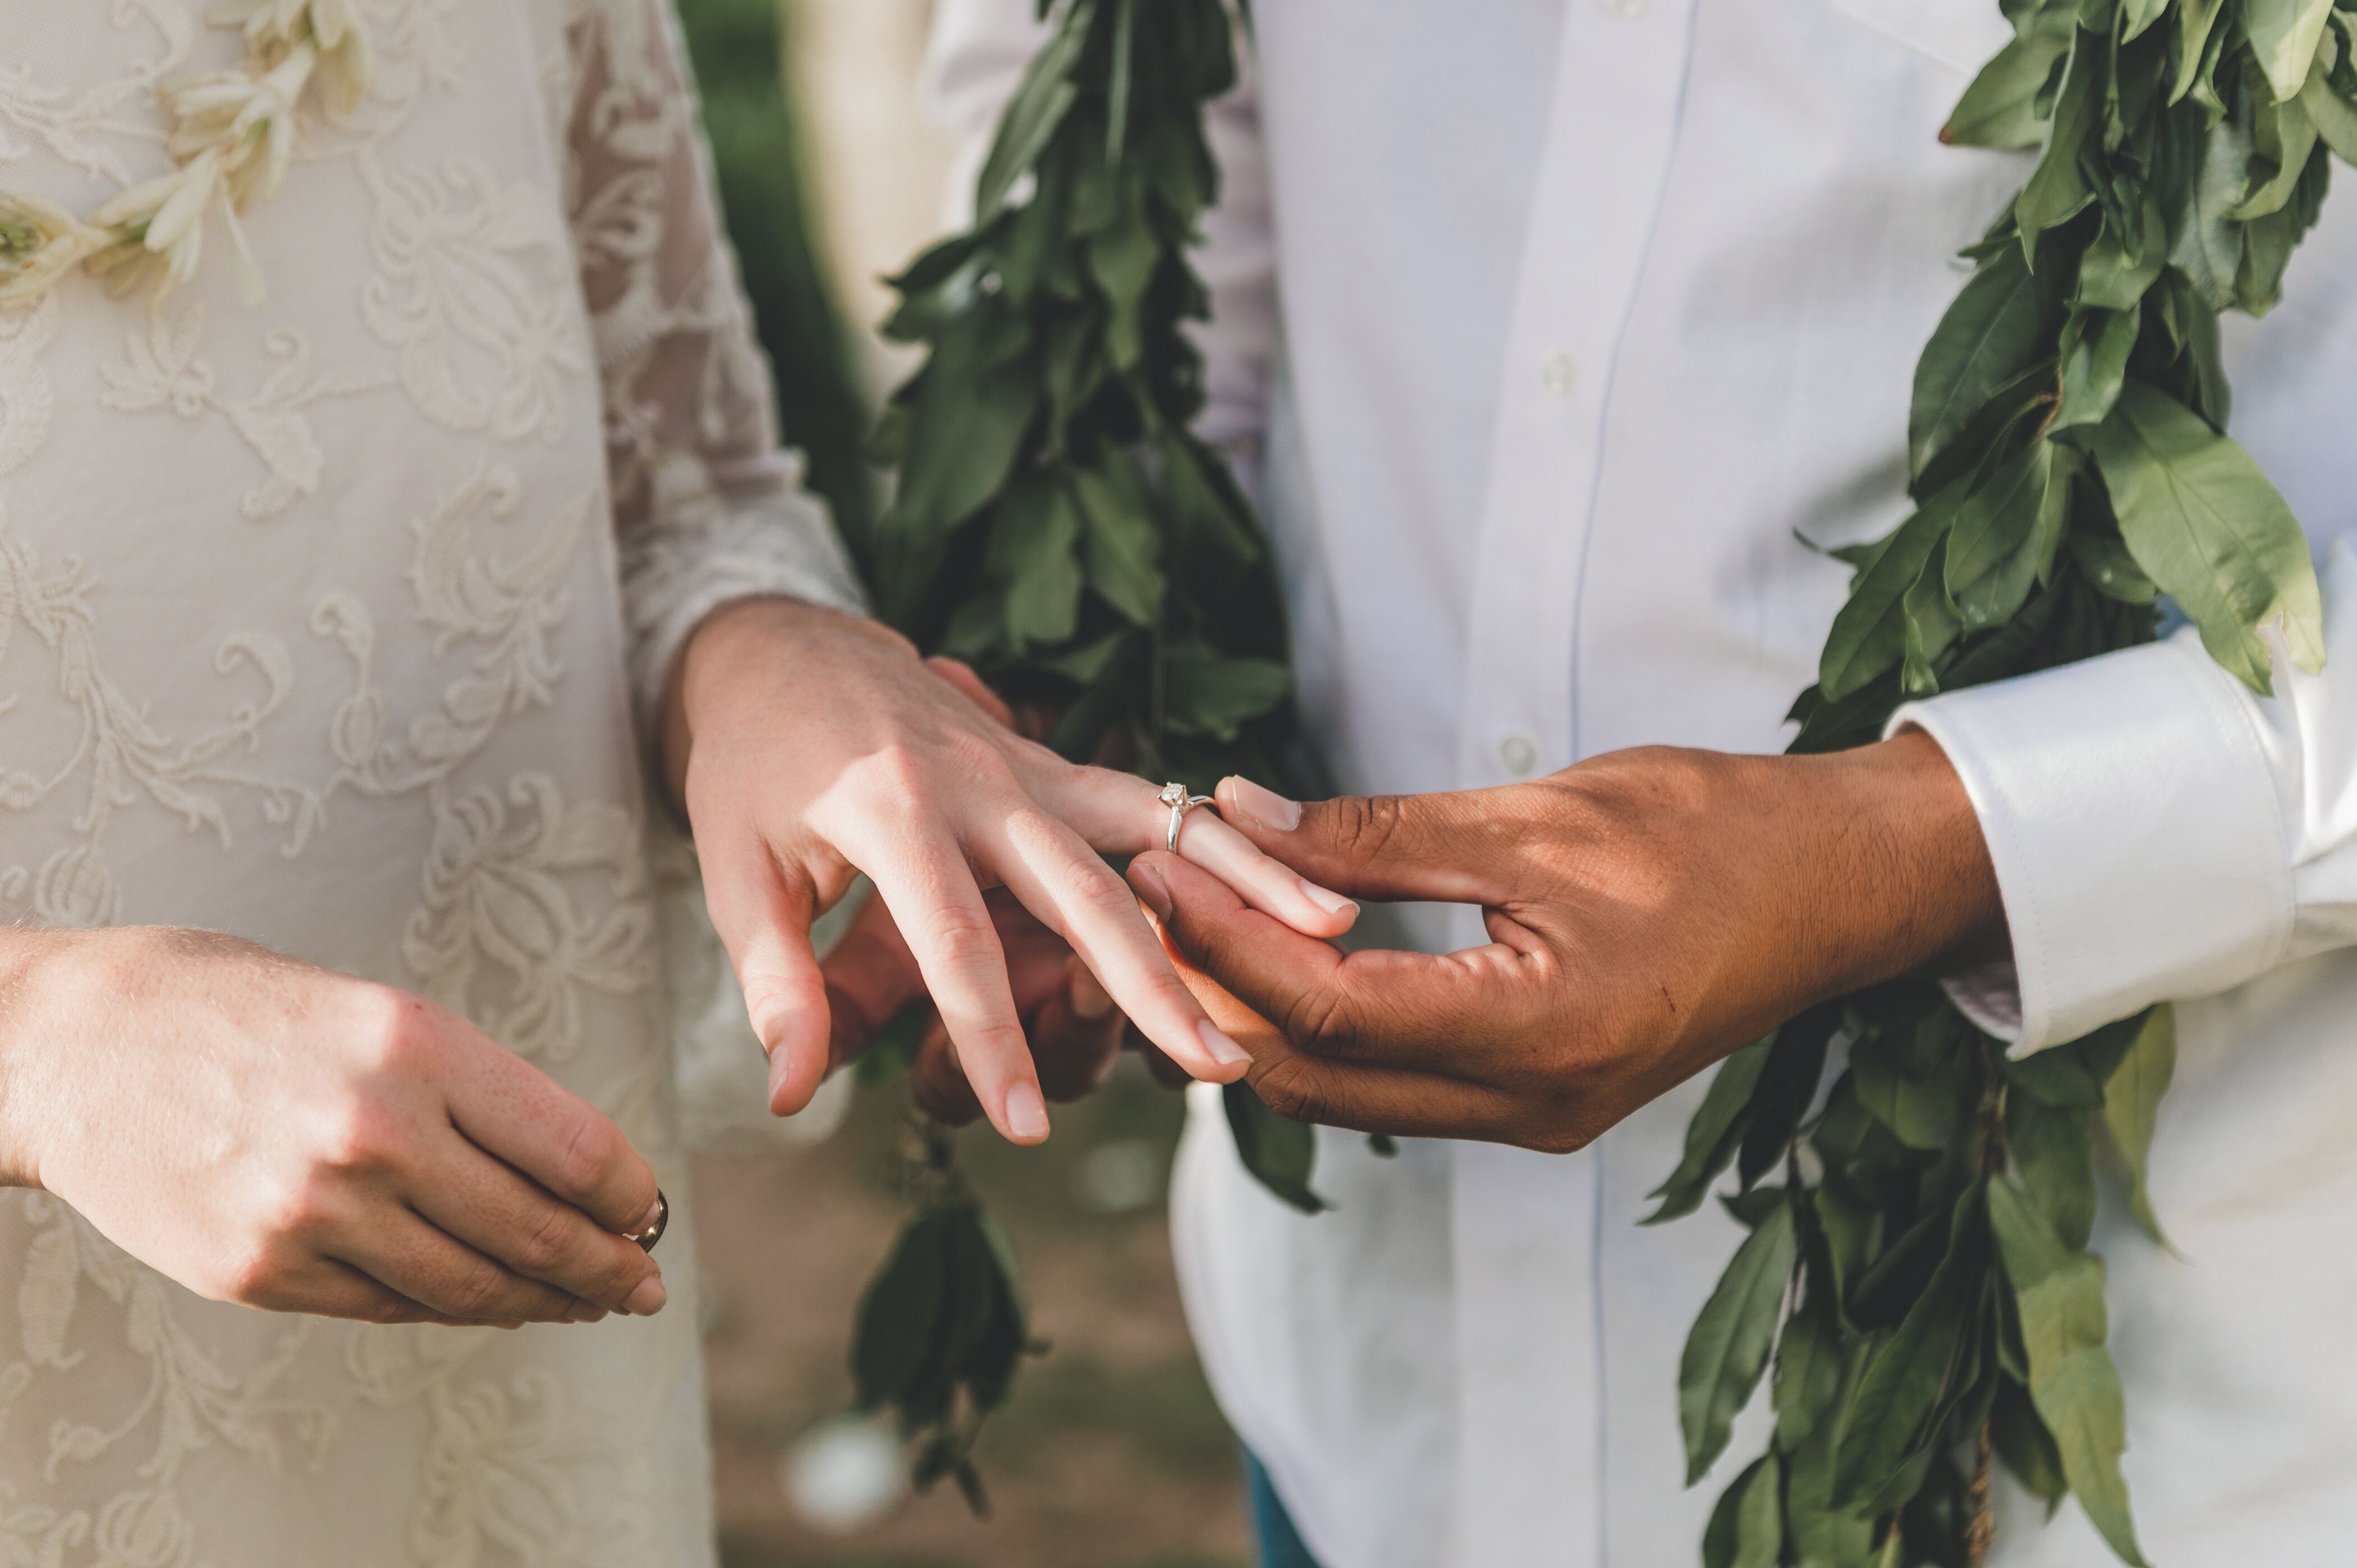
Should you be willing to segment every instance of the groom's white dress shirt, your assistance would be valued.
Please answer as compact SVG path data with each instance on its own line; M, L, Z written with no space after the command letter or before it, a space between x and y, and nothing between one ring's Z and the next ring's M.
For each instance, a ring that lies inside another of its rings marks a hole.
M1771 752L1845 592L1846 569L1802 546L1877 536L1902 516L1906 413L1913 360L1966 272L1955 259L2026 172L2021 157L1942 148L1934 134L1973 70L2007 35L1994 0L1254 0L1254 81L1215 117L1229 192L1211 228L1212 435L1262 438L1266 510L1284 562L1307 711L1345 789L1399 792L1505 784L1641 742ZM2259 703L2182 640L1909 710L1949 748L1980 808L2006 900L2019 981L1979 997L1981 1014L2030 1050L2163 998L2180 998L2180 1065L2154 1144L2154 1197L2181 1258L2106 1214L2114 1346L2128 1390L2128 1477L2148 1555L2165 1567L2347 1563L2357 1529L2357 569L2344 557L2328 574L2332 663ZM1301 1219L1258 1190L1200 1104L1175 1178L1176 1240L1189 1313L1215 1390L1327 1568L1642 1568L1692 1563L1712 1498L1760 1441L1748 1426L1705 1485L1683 1491L1674 1384L1683 1336L1737 1240L1717 1208L1663 1229L1638 1228L1702 1091L1692 1082L1570 1157L1434 1143L1379 1161L1355 1135L1321 1132L1317 1182L1337 1211ZM2325 560L2357 507L2357 196L2343 194L2297 259L2275 317L2226 324L2238 434L2283 489ZM980 135L1037 38L1029 0L948 0L933 57L937 99L954 124ZM2007 1493L1994 1561L2013 1568L2110 1560L2072 1505L2051 1525ZM1406 910L1409 937L1434 947L1482 941L1472 910Z

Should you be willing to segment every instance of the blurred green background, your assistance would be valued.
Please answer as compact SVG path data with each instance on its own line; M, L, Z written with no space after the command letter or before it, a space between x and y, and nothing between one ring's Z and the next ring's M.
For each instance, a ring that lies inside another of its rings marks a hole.
M892 1497L875 1471L884 1435L843 1421L852 1391L845 1360L854 1303L898 1224L893 1147L905 1101L899 1083L862 1090L841 1131L813 1148L698 1161L698 1241L724 1568L1243 1568L1250 1559L1234 1445L1195 1361L1177 1302L1163 1198L1182 1106L1126 1059L1107 1090L1082 1105L1057 1108L1054 1137L1039 1150L1013 1150L984 1130L963 1134L966 1167L1009 1228L1024 1261L1039 1333L1053 1348L1028 1367L979 1450L995 1511L977 1522L949 1487L924 1498ZM931 238L952 150L921 116L914 85L930 0L681 0L731 231L777 380L783 435L809 456L811 482L856 540L874 518L880 478L863 458L865 435L882 392L907 369L871 332L885 299L877 282Z

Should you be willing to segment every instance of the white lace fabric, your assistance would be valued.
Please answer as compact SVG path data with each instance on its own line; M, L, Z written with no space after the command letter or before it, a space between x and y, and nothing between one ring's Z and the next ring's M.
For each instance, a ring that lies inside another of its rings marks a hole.
M695 1082L759 1085L759 1059L707 937L691 923L692 860L654 841L639 738L670 660L696 620L727 598L769 592L857 607L840 547L777 440L767 378L719 228L676 33L662 0L363 0L379 62L375 91L350 116L309 121L283 194L248 223L269 296L251 308L215 268L153 310L72 277L30 308L0 314L0 918L59 927L177 922L221 929L437 997L618 1118L687 1210L670 1046ZM655 1319L516 1332L380 1329L268 1316L202 1301L135 1262L53 1197L0 1196L0 1563L91 1568L707 1564L713 1553L693 1277L676 1225L670 1308ZM204 25L204 0L0 0L0 186L81 209L166 167L157 82L239 59L237 35Z

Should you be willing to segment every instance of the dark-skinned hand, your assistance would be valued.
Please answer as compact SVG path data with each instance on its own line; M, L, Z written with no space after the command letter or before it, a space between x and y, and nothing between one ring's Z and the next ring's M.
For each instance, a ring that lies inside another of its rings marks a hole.
M1137 856L1129 876L1207 1012L1254 1056L1248 1080L1272 1107L1296 1119L1385 1133L1478 1139L1557 1152L1580 1148L1635 1109L1815 1003L1919 969L2002 950L2002 911L1987 852L1963 786L1934 742L1914 732L1835 757L1770 758L1659 747L1607 754L1529 784L1426 796L1342 799L1299 807L1239 779L1219 787L1223 816L1259 847L1318 884L1363 899L1437 901L1480 906L1491 943L1445 956L1377 950L1346 954L1254 911L1214 877L1159 852Z

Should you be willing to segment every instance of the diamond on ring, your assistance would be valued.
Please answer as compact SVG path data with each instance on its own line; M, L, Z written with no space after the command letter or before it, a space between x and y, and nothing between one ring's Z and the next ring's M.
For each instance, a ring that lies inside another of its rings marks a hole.
M1169 812L1165 836L1166 850L1177 854L1178 839L1187 812L1195 807L1212 803L1212 797L1191 795L1184 783L1174 781L1166 785L1157 797L1157 802L1168 808Z

